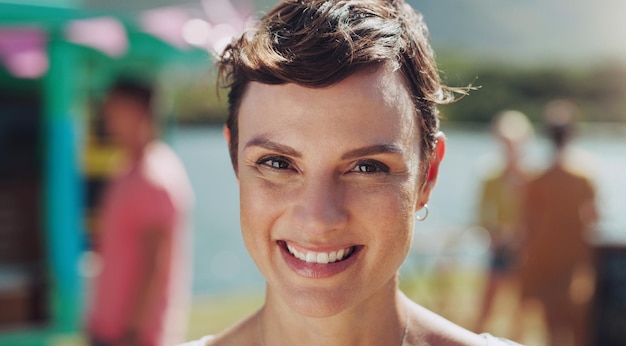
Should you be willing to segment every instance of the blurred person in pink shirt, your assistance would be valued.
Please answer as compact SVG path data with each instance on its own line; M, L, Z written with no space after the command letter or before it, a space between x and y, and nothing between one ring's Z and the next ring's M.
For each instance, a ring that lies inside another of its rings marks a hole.
M150 346L175 344L184 337L190 292L189 255L187 220L192 205L193 193L185 170L180 160L169 146L157 139L157 129L153 107L153 90L151 86L134 80L119 80L113 84L104 100L103 113L106 128L113 140L118 143L125 153L126 164L118 176L113 179L105 191L101 206L98 232L96 236L96 250L101 257L103 266L96 280L88 318L88 332L91 344L95 346L141 345Z

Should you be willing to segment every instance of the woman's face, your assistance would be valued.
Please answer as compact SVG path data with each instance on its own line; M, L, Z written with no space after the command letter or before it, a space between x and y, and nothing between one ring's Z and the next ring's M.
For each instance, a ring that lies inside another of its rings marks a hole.
M310 316L331 316L374 296L395 289L395 274L409 251L415 210L425 202L420 193L421 183L418 130L411 101L399 74L381 68L377 71L358 73L333 86L325 88L307 88L293 84L269 85L254 82L249 85L239 110L238 178L240 187L241 227L247 249L268 282L268 299L278 299L297 312Z

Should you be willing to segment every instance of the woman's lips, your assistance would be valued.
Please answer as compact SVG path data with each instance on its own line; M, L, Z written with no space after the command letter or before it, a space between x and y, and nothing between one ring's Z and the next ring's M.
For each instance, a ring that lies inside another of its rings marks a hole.
M315 251L306 249L283 240L277 242L283 256L290 268L300 275L311 278L323 278L332 276L344 270L355 261L355 256L362 247L358 245L332 249L319 250Z

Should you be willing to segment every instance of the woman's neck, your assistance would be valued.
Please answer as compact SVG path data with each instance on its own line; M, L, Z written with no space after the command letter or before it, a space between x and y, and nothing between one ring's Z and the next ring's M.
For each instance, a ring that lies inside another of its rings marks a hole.
M265 307L257 314L258 332L261 345L365 345L401 345L406 331L407 298L397 288L397 283L394 282L365 300L334 315L326 317L312 317L301 314L291 308L279 296L274 296L269 288Z

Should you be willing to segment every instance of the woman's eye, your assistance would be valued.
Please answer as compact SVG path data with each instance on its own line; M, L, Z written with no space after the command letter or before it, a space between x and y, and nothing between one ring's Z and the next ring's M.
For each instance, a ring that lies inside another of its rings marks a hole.
M269 167L273 169L280 170L286 170L291 168L291 164L287 159L278 157L267 157L260 159L256 164L261 165Z
M389 167L381 162L375 161L371 161L367 160L369 161L364 161L358 162L352 170L352 172L363 173L384 173L389 172Z

